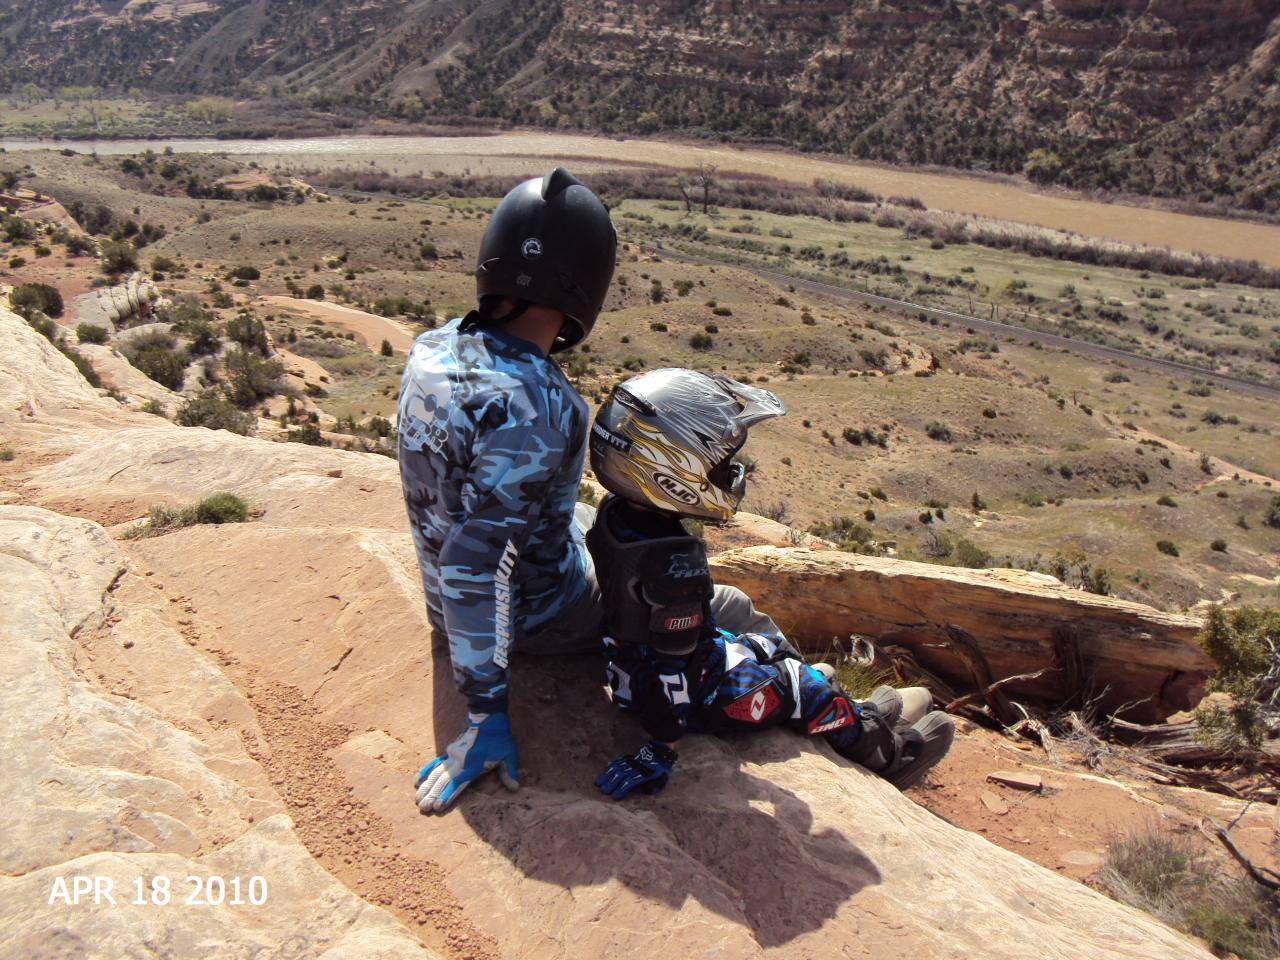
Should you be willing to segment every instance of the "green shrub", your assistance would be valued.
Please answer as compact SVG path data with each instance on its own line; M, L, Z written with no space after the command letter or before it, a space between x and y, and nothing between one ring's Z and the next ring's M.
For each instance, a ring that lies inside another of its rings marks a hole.
M105 327L83 322L77 325L76 331L78 339L81 343L98 344L102 344L106 342L110 333Z
M103 241L100 246L101 268L104 273L110 275L116 275L137 270L138 262L136 249L130 244L116 240L107 239Z
M178 352L158 346L148 348L132 353L128 357L133 366L153 381L175 391L181 390L185 382L186 352Z
M152 399L145 402L141 408L141 412L159 416L167 416L164 406L157 399Z
M1263 517L1264 524L1270 527L1280 529L1280 496L1273 497L1265 511Z
M380 355L384 357L392 357L394 354L394 348L388 339L383 339L380 348Z
M1161 540L1156 543L1156 548L1162 553L1172 557L1176 557L1180 556L1179 548L1172 541L1166 540Z
M710 351L714 346L714 340L710 335L704 332L697 332L692 335L689 340L690 346L699 351Z
M991 554L967 539L962 537L955 540L955 550L956 562L963 567L975 569L983 569L989 567L992 561Z
M256 430L256 417L239 410L226 396L215 390L206 390L197 396L189 399L180 407L175 416L175 422L184 426L201 426L215 430L219 429L246 436L250 435Z
M255 281L259 279L261 275L259 269L253 266L247 265L242 265L234 268L231 272L231 276L235 279L247 281Z
M1202 703L1195 712L1199 739L1238 755L1247 756L1257 751L1267 734L1268 720L1264 704L1272 701L1280 681L1274 668L1275 652L1280 649L1280 611L1247 607L1230 610L1215 606L1210 612L1199 640L1217 667L1207 684L1207 689L1229 695L1229 706L1212 700Z
M998 415L997 411L991 407L985 407L982 411L982 417L989 419L996 419Z
M160 535L198 524L216 524L244 522L249 519L248 505L239 497L229 493L217 493L194 505L182 508L153 507L147 520L125 532L123 538L134 539Z
M29 319L37 311L53 318L62 316L64 309L64 302L58 290L49 284L35 282L17 285L9 295L11 309L25 319Z
M323 285L317 283L308 287L306 291L306 298L314 300L321 301L325 299L325 290Z
M310 423L306 423L296 430L287 430L286 437L288 441L301 443L316 446L329 446L317 425Z
M1228 545L1226 539L1217 538L1212 541L1210 546L1213 551L1224 553L1228 551Z
M248 517L248 507L244 500L233 494L224 492L215 494L201 501L196 507L196 522L204 524L220 524L246 521Z
M864 524L850 517L838 517L828 522L819 522L810 526L808 532L813 535L832 541L841 549L845 551L875 555L881 552L872 529Z
M1150 824L1112 843L1099 878L1107 891L1121 902L1146 911L1167 924L1208 942L1219 955L1231 954L1246 960L1268 960L1280 955L1280 929L1274 900L1249 878L1232 876L1199 851L1190 838Z
M229 386L228 395L232 402L244 409L279 392L281 378L284 372L283 365L277 361L264 359L242 345L227 353L225 363Z
M659 321L650 322L650 329L654 332L667 332L669 328L667 324Z
M952 442L954 438L951 429L944 423L937 421L932 421L926 425L925 430L927 436L936 441L943 442Z
M265 327L262 321L251 315L242 313L227 321L226 328L226 334L229 339L245 347L251 347L261 354L265 355L271 350Z
M1166 494L1159 497L1156 502L1159 505L1172 508L1177 508L1178 504L1172 496Z
M973 512L977 513L987 509L988 507L987 503L981 495L975 491L972 496L971 503Z
M75 257L83 255L91 255L96 253L96 246L93 241L87 237L77 234L68 234L65 243L66 254L70 257Z
M222 340L217 331L210 323L203 321L198 321L189 325L185 331L186 335L190 337L189 351L194 356L206 356L216 353L222 344Z
M0 462L12 462L15 458L15 452L9 445L0 445Z

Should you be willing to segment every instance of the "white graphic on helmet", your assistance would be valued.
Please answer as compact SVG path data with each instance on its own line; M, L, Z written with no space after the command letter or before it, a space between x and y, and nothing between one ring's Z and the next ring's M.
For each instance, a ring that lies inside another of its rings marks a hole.
M541 257L543 253L543 249L541 241L535 237L529 237L523 243L521 249L525 258L531 260L535 260Z

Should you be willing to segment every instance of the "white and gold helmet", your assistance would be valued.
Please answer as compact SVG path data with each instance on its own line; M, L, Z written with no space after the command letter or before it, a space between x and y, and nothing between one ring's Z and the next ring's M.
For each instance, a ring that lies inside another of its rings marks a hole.
M719 375L710 375L687 369L660 369L634 377L617 386L594 420L590 443L591 465L599 481L614 494L639 505L714 522L725 522L735 514L746 492L746 468L733 460L746 441L749 426L785 414L785 405L775 393Z

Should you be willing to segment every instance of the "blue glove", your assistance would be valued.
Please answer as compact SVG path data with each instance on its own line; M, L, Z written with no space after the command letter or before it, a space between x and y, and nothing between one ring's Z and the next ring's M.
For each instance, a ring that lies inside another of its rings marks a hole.
M447 749L444 755L437 757L419 772L416 782L416 802L422 813L445 811L453 801L473 780L496 767L501 781L508 790L518 790L518 753L507 713L490 714L469 714L467 728Z
M656 740L652 740L632 756L624 756L612 762L596 780L596 784L602 792L617 800L622 799L638 788L642 793L651 794L659 792L666 784L673 771L677 756L676 752Z

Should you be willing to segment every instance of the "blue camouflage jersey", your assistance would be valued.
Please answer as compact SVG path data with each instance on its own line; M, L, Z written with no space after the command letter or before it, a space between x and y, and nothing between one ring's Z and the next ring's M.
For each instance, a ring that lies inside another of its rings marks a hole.
M405 368L399 402L398 437L402 485L433 627L448 637L455 681L474 712L505 710L509 679L508 658L514 643L580 601L588 590L586 549L569 534L584 464L589 410L556 363L532 345L497 328L462 330L458 320L417 337Z

